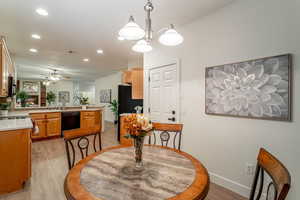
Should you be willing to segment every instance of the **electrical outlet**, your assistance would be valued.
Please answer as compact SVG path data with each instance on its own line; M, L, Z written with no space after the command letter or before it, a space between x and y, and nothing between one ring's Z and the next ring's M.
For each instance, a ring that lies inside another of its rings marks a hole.
M249 163L246 163L246 169L245 170L246 174L250 176L254 175L254 169L255 171L254 167L255 168L253 164Z

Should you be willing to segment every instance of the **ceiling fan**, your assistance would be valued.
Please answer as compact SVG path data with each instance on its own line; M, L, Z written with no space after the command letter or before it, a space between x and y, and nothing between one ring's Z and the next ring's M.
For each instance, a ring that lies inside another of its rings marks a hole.
M48 86L52 83L54 83L61 80L69 80L72 78L68 76L64 76L59 73L58 70L54 69L49 69L52 71L48 74L50 75L40 74L43 78L44 79L43 84L47 86Z
M68 80L72 77L62 75L62 74L57 71L59 70L53 69L49 69L53 71L51 72L50 72L49 76L49 80L54 81L64 80Z

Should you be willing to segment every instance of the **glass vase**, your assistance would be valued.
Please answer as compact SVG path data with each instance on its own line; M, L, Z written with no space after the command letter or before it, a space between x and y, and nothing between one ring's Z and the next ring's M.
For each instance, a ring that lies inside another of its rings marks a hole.
M143 154L142 150L143 152L144 137L137 137L133 139L134 143L135 157L135 167L138 168L138 169L143 167L143 159L142 154Z

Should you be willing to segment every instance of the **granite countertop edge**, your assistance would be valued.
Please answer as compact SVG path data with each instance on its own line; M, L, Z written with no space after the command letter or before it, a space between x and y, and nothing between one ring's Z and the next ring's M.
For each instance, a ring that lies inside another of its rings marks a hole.
M0 132L5 131L11 131L25 129L32 129L33 127L33 126L32 122L30 118L27 118L23 119L12 119L0 120Z

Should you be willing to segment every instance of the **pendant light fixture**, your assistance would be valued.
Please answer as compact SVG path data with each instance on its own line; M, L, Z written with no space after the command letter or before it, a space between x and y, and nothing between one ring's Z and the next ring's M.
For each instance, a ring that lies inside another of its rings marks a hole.
M154 9L154 7L151 1L152 0L148 0L145 6L144 5L144 9L146 13L146 19L145 30L141 28L140 27L139 25L135 23L133 16L130 16L129 22L119 31L119 35L118 38L123 38L126 40L139 40L132 48L132 50L137 52L144 53L148 52L153 50L152 49L151 42L153 38L152 24L151 17L151 13ZM184 39L183 38L175 29L173 24L171 24L170 28L167 29L159 38L159 42L164 45L169 46L176 46L182 43Z
M145 31L141 28L140 27L135 21L133 17L134 16L130 16L129 21L119 32L119 37L123 38L127 40L138 40L144 37L145 35Z
M176 46L182 43L184 39L183 38L175 29L173 24L171 24L169 29L164 32L159 38L159 42L164 45L169 46Z

